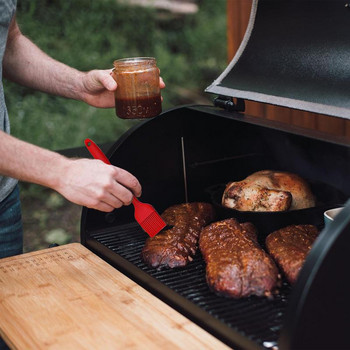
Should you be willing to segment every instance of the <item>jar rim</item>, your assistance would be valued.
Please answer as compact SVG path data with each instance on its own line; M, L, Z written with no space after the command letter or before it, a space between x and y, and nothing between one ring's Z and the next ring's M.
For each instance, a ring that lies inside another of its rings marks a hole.
M131 64L136 64L140 62L151 61L155 61L157 60L153 57L132 57L128 58L124 58L118 59L114 61L114 65L121 63L120 64L126 63Z

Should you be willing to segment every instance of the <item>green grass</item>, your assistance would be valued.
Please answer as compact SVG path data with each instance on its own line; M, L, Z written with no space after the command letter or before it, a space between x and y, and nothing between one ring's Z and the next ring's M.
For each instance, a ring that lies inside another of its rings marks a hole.
M193 102L182 91L190 91L200 96L204 95L203 91L222 71L226 65L226 0L206 0L198 1L200 10L196 15L172 16L168 14L160 14L151 8L131 7L121 5L115 0L23 0L18 2L17 20L23 33L33 40L39 47L53 57L73 67L85 71L97 68L111 68L115 59L133 56L155 56L167 86L162 93L164 98L163 110L185 103ZM80 102L47 95L5 81L5 95L10 116L12 135L49 149L55 150L82 146L86 137L93 138L97 143L115 140L136 122L122 120L116 117L113 109L97 109ZM207 102L211 103L212 96L206 96Z
M213 97L204 93L204 89L226 68L226 0L198 0L199 11L196 15L173 16L166 12L160 13L150 8L132 7L118 4L117 0L18 0L17 20L23 33L36 43L41 49L56 59L83 71L99 68L111 68L115 59L134 56L155 56L167 87L162 91L163 99L163 110L186 103L197 103L203 100L210 104ZM99 143L114 141L138 121L128 121L117 118L113 109L97 109L78 101L69 100L37 92L5 81L4 87L11 123L11 131L14 136L34 144L53 150L59 150L75 147L82 147L85 138L89 137ZM57 240L57 234L73 241L79 241L79 225L80 207L72 204L54 192L37 185L20 183L25 237L24 246L25 252L45 248L48 244L48 238Z

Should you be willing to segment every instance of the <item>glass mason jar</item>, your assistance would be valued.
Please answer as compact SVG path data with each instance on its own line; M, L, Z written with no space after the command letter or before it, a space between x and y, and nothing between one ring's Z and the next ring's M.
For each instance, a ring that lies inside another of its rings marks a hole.
M155 117L160 114L162 110L161 101L161 96L159 84L159 70L156 64L155 58L149 57L137 57L135 58L127 58L114 61L113 76L118 85L115 94L115 101L116 115L121 118L126 119L139 119Z

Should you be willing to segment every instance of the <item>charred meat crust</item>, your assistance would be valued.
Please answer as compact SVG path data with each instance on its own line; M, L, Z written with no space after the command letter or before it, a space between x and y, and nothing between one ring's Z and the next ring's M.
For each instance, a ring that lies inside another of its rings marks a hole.
M198 248L198 242L201 229L215 219L214 207L208 203L195 202L197 203L187 203L175 205L168 208L161 215L167 225L173 225L171 229L161 232L152 238L148 238L142 251L142 259L148 265L154 268L160 268L167 267L172 268L185 266L192 260Z
M273 232L266 239L266 246L269 253L274 259L283 272L287 279L291 284L295 283L306 258L306 257L319 233L317 227L313 225L291 225Z
M210 224L202 230L199 243L200 249L206 263L206 276L209 287L218 294L234 298L238 298L247 297L252 295L269 297L274 293L280 282L280 277L277 267L272 259L259 245L257 241L257 235L255 227L250 223L245 223L241 224L236 220L232 218Z

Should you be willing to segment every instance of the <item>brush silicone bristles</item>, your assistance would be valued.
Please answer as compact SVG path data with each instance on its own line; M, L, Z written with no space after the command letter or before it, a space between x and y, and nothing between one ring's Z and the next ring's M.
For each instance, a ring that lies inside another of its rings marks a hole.
M151 237L155 236L158 233L167 225L156 210L149 204L143 203L138 200L134 197L133 199L133 203L135 210L135 214L134 212L135 219L140 225L145 232Z
M153 237L166 227L166 223L165 223L157 212L154 212L154 213L147 217L144 221L140 222L139 223L143 230L151 237Z

